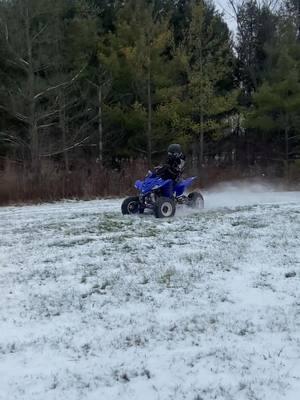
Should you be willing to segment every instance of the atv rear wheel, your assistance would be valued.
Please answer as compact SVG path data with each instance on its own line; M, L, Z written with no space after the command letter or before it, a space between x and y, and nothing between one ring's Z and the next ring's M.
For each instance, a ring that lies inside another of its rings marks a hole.
M154 213L157 219L158 218L168 218L174 216L176 210L176 206L174 200L167 197L159 197L156 201L154 207Z
M204 207L204 199L201 193L197 192L191 192L188 196L189 201L187 202L188 206L194 209L203 209Z
M141 212L139 197L135 196L133 196L125 199L122 204L121 207L122 214L125 215L141 213L142 211Z

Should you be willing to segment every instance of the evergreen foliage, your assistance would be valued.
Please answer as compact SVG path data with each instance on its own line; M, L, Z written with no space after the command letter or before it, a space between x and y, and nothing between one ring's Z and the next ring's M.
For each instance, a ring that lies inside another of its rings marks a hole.
M261 161L265 163L282 160L286 168L299 157L300 55L299 32L300 13L297 1L287 0L280 8L272 7L271 3L246 0L238 3L235 8L238 28L234 39L224 19L210 0L117 0L1 0L0 5L0 157L28 163L38 179L41 160L48 159L61 163L68 171L77 160L88 160L111 168L117 158L146 158L150 164L160 156L170 142L180 142L198 166L212 162L216 159L248 166Z

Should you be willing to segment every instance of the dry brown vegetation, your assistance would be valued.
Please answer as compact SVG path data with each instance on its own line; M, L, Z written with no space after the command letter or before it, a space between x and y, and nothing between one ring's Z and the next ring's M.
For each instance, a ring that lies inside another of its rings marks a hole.
M61 164L52 162L42 162L39 177L36 179L27 166L14 163L10 161L6 161L0 172L0 204L6 204L26 202L31 202L54 201L62 199L89 199L97 197L101 197L118 196L130 193L134 180L142 176L146 168L143 162L127 163L126 167L123 167L119 170L115 170L103 168L94 163L80 163L70 171L66 171Z
M38 178L34 177L28 165L15 162L5 159L0 166L0 205L19 203L54 201L65 199L87 199L122 196L135 193L134 184L135 180L140 179L146 174L148 169L146 160L125 161L118 168L104 168L95 163L80 161L70 171L66 171L62 163L57 163L50 161L43 161ZM199 169L190 167L186 169L185 175L195 175L199 177L195 185L201 188L206 188L225 181L249 181L278 184L283 188L298 188L300 179L299 168L291 169L291 175L288 183L282 176L278 175L275 168L265 171L260 166L245 170L234 166L222 166L210 165Z

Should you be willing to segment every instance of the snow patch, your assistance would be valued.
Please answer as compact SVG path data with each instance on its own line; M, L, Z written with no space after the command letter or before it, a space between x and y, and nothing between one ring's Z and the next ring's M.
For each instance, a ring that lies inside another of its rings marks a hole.
M0 209L0 377L0 399L35 400L77 400L158 399L225 400L229 399L294 400L299 398L300 320L300 193L256 190L252 187L236 190L232 187L223 187L205 192L206 210L189 213L179 208L176 217L168 220L157 220L152 215L122 217L120 211L121 200L70 202L24 207L5 207Z

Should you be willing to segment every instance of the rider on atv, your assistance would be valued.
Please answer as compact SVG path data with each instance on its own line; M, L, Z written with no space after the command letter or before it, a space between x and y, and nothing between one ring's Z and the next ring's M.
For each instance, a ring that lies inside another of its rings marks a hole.
M185 156L182 151L180 144L171 144L168 148L167 153L168 151L167 162L163 165L155 168L155 174L165 180L170 179L177 182L181 176L184 168L185 162Z
M126 197L122 203L121 208L123 215L132 214L142 214L146 211L152 211L157 218L163 218L172 217L175 213L177 204L185 205L194 209L202 209L204 206L203 196L197 191L186 193L187 189L197 177L192 177L182 180L180 179L182 174L185 162L185 157L179 144L171 144L168 149L168 155L166 164L155 168L154 171L149 171L146 177L142 180L135 181L135 187L138 191L138 195Z
M180 179L183 172L184 167L185 163L185 156L182 151L180 144L171 144L168 148L167 162L164 165L156 167L154 170L156 176L160 177L164 180L170 179L174 182L170 186L169 190L173 193L173 188Z

